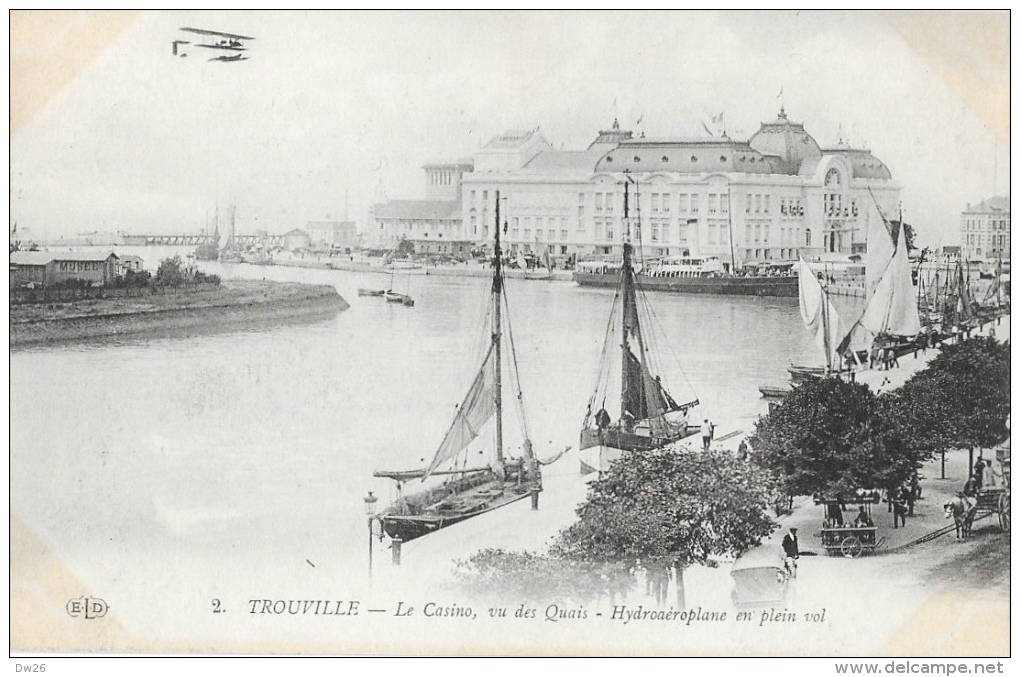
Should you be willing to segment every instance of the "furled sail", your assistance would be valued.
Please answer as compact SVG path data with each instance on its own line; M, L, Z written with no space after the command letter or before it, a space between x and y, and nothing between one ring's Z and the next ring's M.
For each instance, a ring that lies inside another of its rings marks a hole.
M921 328L916 299L914 295L904 230L901 227L895 253L877 285L860 320L862 326L875 335L888 334L900 336L913 336L919 333Z
M489 349L478 373L458 410L453 422L426 471L423 478L427 477L443 463L454 457L477 437L481 428L495 413L495 382L494 343Z
M839 366L839 348L844 336L838 312L817 279L814 272L803 259L799 259L797 266L798 270L800 310L803 323L814 338L817 345L826 359L828 367Z

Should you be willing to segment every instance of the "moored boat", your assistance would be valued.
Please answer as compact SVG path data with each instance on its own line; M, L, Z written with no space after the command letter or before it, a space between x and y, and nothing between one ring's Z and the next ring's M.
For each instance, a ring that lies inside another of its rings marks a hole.
M405 306L414 307L414 299L408 295L402 294L388 290L382 294L387 302L401 304ZM375 295L374 293L369 295Z
M506 309L501 261L499 217L499 194L497 190L495 243L490 303L483 322L488 340L480 366L444 438L426 468L403 471L375 471L374 476L389 478L396 482L399 496L395 502L373 518L381 522L383 531L393 539L411 540L534 495L537 508L537 495L541 488L541 471L529 438L512 336L508 331L510 352L508 357L509 385L516 385L514 398L518 402L523 435L519 456L511 458L504 439L503 410L503 340ZM470 450L492 419L492 457L487 465L467 467ZM406 482L418 479L424 481L441 476L447 479L442 483L405 495L402 490Z
M635 279L639 289L683 293L753 296L794 297L798 295L797 277L790 269L790 264L778 264L764 268L747 269L743 274L728 273L718 257L675 256L664 258L635 273ZM581 261L575 268L573 279L578 285L589 286L616 287L621 264L601 261L589 262Z
M657 374L660 370L653 362L656 353L642 328L638 302L636 274L632 263L632 248L627 234L623 248L623 262L615 276L617 291L610 313L602 361L594 390L589 402L580 436L581 472L588 473L607 469L610 463L629 451L646 451L666 446L700 430L700 426L688 426L687 412L699 403L696 397L677 401L668 391ZM620 416L614 424L606 408L611 370L615 374L619 368ZM625 182L624 203L624 225L629 228L628 207L629 197L628 186ZM609 351L616 346L623 347L619 365Z

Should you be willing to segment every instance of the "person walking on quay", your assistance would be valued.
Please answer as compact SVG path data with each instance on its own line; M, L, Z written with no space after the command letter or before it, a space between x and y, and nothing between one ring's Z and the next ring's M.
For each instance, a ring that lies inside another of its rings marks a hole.
M785 563L787 571L790 576L795 578L797 565L796 560L799 559L799 547L796 527L791 527L782 542L782 546L785 556Z
M701 435L703 443L703 449L708 452L713 436L713 425L707 417L701 427Z
M907 510L907 489L901 486L893 495L892 502L893 500L894 530L901 521L904 528L906 524Z

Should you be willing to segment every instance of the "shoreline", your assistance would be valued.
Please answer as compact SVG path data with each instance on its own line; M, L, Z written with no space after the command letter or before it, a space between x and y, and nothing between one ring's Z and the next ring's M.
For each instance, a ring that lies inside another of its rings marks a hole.
M297 283L238 280L229 280L222 283L217 289L152 295L147 297L98 299L72 302L10 306L10 348L77 343L110 336L145 336L162 337L186 330L231 330L248 324L267 322L296 322L331 317L350 306L332 285L313 285Z

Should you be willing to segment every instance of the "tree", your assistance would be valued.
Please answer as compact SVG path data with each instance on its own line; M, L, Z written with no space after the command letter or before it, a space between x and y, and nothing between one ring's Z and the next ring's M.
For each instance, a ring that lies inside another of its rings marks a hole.
M183 263L179 254L175 254L173 257L169 257L162 260L157 270L156 279L156 284L167 286L179 286L187 282L187 278Z
M751 442L755 461L773 473L786 493L794 495L851 493L859 489L896 487L908 480L923 461L892 423L883 410L884 403L867 386L834 378L824 378L807 382L794 389L777 408L758 420Z
M906 229L905 234L905 239L908 252L916 249L915 244L915 232L913 226L907 222L902 222L903 227ZM899 230L901 224L901 220L893 220L889 222L892 227L891 235L894 242L898 242Z
M975 337L955 344L945 345L927 367L916 374L889 397L890 418L910 448L927 450L932 454L955 448L991 447L1009 435L1005 422L1010 410L1010 366L1009 345L988 337Z
M415 254L415 247L412 241L405 239L401 239L396 249L396 253L401 256L409 256Z
M756 467L737 461L731 453L722 450L694 451L685 446L677 445L657 450L625 453L602 477L592 482L587 500L578 508L579 521L562 532L551 551L554 555L575 561L622 564L629 568L640 565L646 568L676 569L679 604L683 605L683 570L692 565L709 563L712 555L737 554L757 544L777 527L767 514L771 485L770 478Z

